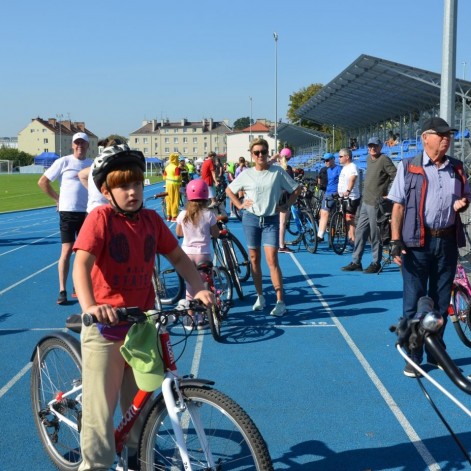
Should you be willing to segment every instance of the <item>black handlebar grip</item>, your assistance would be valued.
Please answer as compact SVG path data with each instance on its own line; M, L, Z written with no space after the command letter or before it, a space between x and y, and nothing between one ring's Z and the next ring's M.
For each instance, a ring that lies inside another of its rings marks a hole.
M93 314L85 313L82 316L82 321L83 325L88 327L97 322L97 318Z

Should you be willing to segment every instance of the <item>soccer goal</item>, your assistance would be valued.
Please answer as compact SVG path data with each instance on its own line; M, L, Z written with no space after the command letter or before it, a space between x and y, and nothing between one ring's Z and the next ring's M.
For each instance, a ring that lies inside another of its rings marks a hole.
M12 173L13 167L13 161L7 160L0 160L0 173Z

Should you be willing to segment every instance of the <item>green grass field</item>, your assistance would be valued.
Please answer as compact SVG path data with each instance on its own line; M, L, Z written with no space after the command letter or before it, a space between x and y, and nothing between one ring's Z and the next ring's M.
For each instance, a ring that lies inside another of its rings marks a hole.
M0 174L0 213L4 212L38 208L48 206L53 206L53 202L51 198L43 193L37 184L41 174ZM161 181L161 177L154 176L149 178L151 183L155 183ZM58 182L53 182L52 185L58 192Z

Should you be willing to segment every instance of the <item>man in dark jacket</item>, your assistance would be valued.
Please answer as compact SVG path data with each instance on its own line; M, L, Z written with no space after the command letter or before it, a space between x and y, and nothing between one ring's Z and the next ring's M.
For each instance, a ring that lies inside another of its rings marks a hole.
M441 332L442 338L446 322L451 289L456 270L458 252L457 248L464 245L464 233L459 214L467 208L471 199L471 192L461 161L446 155L453 135L457 130L450 127L447 122L438 117L425 120L422 127L423 152L413 158L404 160L399 164L397 174L388 196L394 203L391 218L392 254L396 263L402 265L403 287L403 316L411 318L416 314L419 297L429 295L433 300L436 308L444 318L444 325ZM423 358L423 351L409 352L413 361L420 364ZM409 377L416 377L416 370L407 362L403 373ZM427 353L427 362L437 366L436 359Z

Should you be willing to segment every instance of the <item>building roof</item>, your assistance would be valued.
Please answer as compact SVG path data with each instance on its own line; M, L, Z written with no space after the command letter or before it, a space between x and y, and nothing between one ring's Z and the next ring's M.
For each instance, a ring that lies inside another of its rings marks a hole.
M253 132L251 133L258 132L266 132L270 131L270 127L260 122L256 122L251 125L253 126L249 126L241 130L241 132L248 133Z
M130 135L143 134L151 134L160 132L161 129L174 129L191 127L192 128L202 128L204 132L211 132L224 130L226 132L230 132L231 128L223 121L215 121L212 119L204 119L200 121L189 121L185 119L179 121L171 122L168 120L163 120L159 121L154 119L149 121L144 122L140 128L130 134Z
M38 117L31 120L38 122L51 131L55 133L59 133L63 135L72 135L78 132L82 132L86 133L89 137L98 138L95 134L88 129L86 127L84 122L73 122L69 120L63 120L59 121L53 118L49 118L48 121Z
M410 114L410 112L427 110L439 105L440 97L441 75L436 73L367 55L361 55L349 66L296 111L297 115L304 119L308 119L318 123L334 125L344 129L355 129L367 127L372 124ZM456 79L456 92L460 94L471 93L471 82Z
M311 143L321 141L330 138L328 134L318 131L303 127L285 123L279 123L277 127L277 139L295 147L308 145ZM274 133L272 129L269 136L273 137Z

